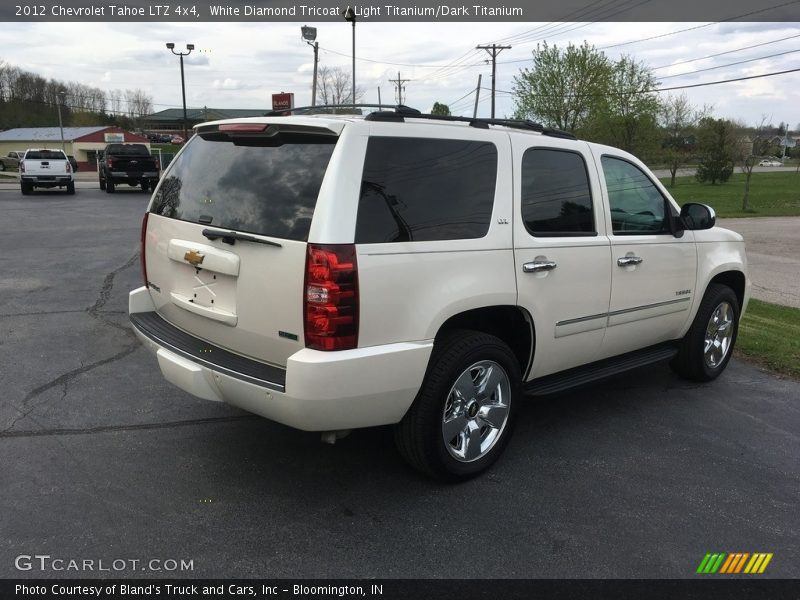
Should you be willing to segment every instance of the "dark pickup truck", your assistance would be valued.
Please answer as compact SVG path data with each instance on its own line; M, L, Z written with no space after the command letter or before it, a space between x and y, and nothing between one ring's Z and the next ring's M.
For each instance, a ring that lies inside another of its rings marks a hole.
M107 145L98 167L100 189L110 193L114 192L117 185L126 184L133 186L140 186L143 192L151 191L156 185L159 179L160 166L157 159L152 157L146 146L142 144L131 144L113 143Z

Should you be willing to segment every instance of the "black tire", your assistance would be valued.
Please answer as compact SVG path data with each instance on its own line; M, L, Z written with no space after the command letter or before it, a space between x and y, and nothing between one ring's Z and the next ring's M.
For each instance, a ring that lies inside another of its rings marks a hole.
M5 164L2 162L0 162L0 171L5 171Z
M75 185L73 181L69 181L66 186L66 190L67 194L72 195L76 194L75 193Z
M27 195L31 194L32 190L32 186L26 183L21 183L20 188L21 186L21 192L23 195Z
M691 327L680 343L678 353L670 364L671 368L682 377L696 381L710 381L719 376L725 369L733 353L738 331L740 309L737 297L731 288L721 284L711 283L707 289ZM716 352L706 355L706 345L707 331L714 318L716 330L712 335L715 341L728 338L726 344L720 346L722 354L718 357ZM730 325L726 327L718 326L730 318ZM723 313L727 313L725 318L720 319Z
M100 190L106 190L106 181L102 178L103 177L99 178L99 186Z
M115 192L115 185L113 181L114 180L106 179L105 191L110 194Z
M142 192L146 193L149 192L149 182L144 180L140 183Z
M512 433L517 408L521 398L521 378L519 364L514 354L504 342L495 336L470 330L454 330L436 342L422 386L413 404L401 422L395 426L395 441L400 453L413 467L437 479L454 482L472 478L491 466L503 452ZM482 401L478 395L478 388L473 388L474 396L461 403L453 389L461 376L471 377L474 386L475 376L490 376L495 364L502 369L497 374L501 381L507 381L507 399L491 393ZM453 420L465 423L477 432L479 455L468 461L468 445L462 436L468 430L456 425L457 434L449 441L445 440L444 426L449 411ZM489 404L503 413L502 405L506 405L505 418L501 425L502 416L497 417L496 428L486 424L485 417L491 413L482 414ZM464 450L464 456L459 459L453 453ZM478 410L473 407L485 402ZM455 408L457 402L462 409Z

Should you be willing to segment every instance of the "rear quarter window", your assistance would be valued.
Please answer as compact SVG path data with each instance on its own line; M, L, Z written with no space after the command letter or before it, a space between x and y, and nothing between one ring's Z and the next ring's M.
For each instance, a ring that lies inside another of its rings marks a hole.
M299 134L279 134L268 137L251 136L243 139L197 135L193 137L179 157L170 167L153 199L151 212L167 217L210 226L292 240L307 241L318 193L337 139L333 135Z
M417 138L373 137L369 139L362 179L355 238L356 243L374 243L482 238L488 231L492 212L497 173L497 150L493 143L464 140Z

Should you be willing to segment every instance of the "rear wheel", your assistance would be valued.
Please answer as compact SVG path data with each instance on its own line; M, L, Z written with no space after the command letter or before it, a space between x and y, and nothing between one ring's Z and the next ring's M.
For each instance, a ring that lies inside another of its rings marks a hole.
M73 181L71 181L67 183L66 190L67 194L74 195L75 193L75 185Z
M21 193L24 195L29 195L32 191L32 187L30 184L22 182L21 185Z
M719 376L726 367L732 355L738 331L740 308L736 294L728 286L712 283L707 290L690 329L680 343L678 354L670 364L674 371L685 378L697 381L710 381Z
M0 171L5 171L5 164L2 162L0 162Z
M105 179L101 178L99 178L99 186L100 190L105 190L106 188L106 184Z
M453 332L437 342L422 386L410 410L395 428L395 440L401 454L412 466L433 477L449 481L465 480L475 476L493 464L503 451L510 437L521 392L519 366L515 356L506 344L497 337L479 332L462 330Z
M115 185L113 181L114 180L106 180L105 187L105 191L108 193L114 193L115 191Z
M144 179L141 183L141 191L147 193L149 190L149 182L145 180Z

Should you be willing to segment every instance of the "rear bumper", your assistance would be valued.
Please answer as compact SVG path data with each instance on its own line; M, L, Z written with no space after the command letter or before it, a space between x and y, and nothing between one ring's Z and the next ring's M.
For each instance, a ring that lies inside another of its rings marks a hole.
M123 181L132 180L158 180L159 176L158 172L154 171L139 172L135 171L113 171L107 174L108 179Z
M31 184L37 186L48 187L59 185L63 186L72 181L72 177L69 175L62 175L58 176L21 176L20 178L21 182Z
M225 402L283 424L307 431L329 431L391 424L400 421L414 400L425 373L432 348L432 342L392 344L344 351L324 352L304 348L289 357L285 370L227 352L174 327L156 314L147 290L143 287L130 293L129 310L134 331L143 344L156 355L163 375L169 382L198 397Z

